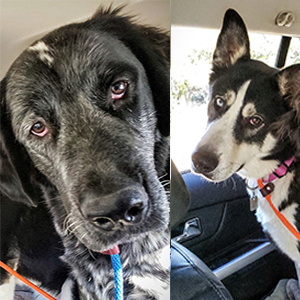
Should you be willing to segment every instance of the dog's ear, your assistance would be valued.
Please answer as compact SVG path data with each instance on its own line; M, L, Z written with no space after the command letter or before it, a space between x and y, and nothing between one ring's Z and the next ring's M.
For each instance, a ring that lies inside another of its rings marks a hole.
M164 180L168 180L168 176L166 176L166 169L169 173L170 168L169 161L169 156L170 114L170 92L169 88L170 84L170 39L169 35L155 28L150 28L142 26L138 26L141 38L140 42L136 45L136 40L132 36L131 45L131 50L136 55L143 65L146 71L152 93L156 111L158 132L156 132L155 153L155 163L158 176L164 176Z
M282 71L278 73L277 78L278 76L278 83L280 91L283 96L285 101L288 101L288 103L296 113L296 115L299 122L300 120L300 64L296 64L282 70Z
M33 182L31 177L33 173L30 171L35 169L24 147L19 143L15 139L11 125L10 115L6 108L6 79L1 80L1 122L0 145L0 192L12 200L22 202L31 206L37 206L40 190Z
M95 27L99 26L101 30L105 29L113 34L127 46L143 65L147 75L153 96L158 122L157 127L162 135L166 137L170 135L170 94L169 90L170 82L170 37L168 33L154 27L149 27L136 24L131 17L122 16L122 7L113 10L110 8L106 9L100 8L93 17L90 24Z
M131 42L132 49L131 49L142 63L146 71L150 86L152 91L157 118L157 127L162 135L166 137L170 136L170 92L169 88L170 84L170 36L166 33L155 28L140 26L139 29L142 39L137 47L134 37ZM137 48L141 48L137 52Z
M241 58L246 60L250 59L250 51L249 40L247 30L245 24L242 19L236 11L232 9L228 9L224 17L223 24L221 31L218 38L216 48L213 57L213 71L225 69L236 63Z
M289 137L293 145L296 149L297 154L300 150L300 64L296 64L286 68L276 74L276 80L278 84L279 90L283 100L286 104L289 109L287 113L282 116L272 127L275 133L278 137L283 139Z

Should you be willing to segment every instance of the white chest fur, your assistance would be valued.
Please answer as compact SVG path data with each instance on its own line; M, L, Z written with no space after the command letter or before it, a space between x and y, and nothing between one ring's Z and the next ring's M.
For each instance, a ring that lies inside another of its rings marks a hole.
M282 222L275 213L265 198L258 191L258 206L256 214L258 220L266 231L270 234L272 238L279 248L295 262L300 265L300 254L297 247L298 241L290 231L286 228ZM294 173L288 173L283 178L274 180L275 189L271 194L271 201L277 209L283 201L288 199L289 188L292 181L294 177ZM292 204L281 211L285 218L295 227L295 214L296 204ZM249 185L253 187L256 183L250 181Z

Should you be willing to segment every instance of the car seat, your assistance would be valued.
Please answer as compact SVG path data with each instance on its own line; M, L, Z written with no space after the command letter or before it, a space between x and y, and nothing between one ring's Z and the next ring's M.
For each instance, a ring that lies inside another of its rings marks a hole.
M171 241L171 299L174 300L216 300L220 299L225 300L233 300L229 292L221 282L205 264L195 255L189 250L182 245L174 241ZM170 199L171 203L171 228L174 228L184 217L188 210L190 203L190 199L188 190L181 175L177 169L173 162L171 162L171 195Z

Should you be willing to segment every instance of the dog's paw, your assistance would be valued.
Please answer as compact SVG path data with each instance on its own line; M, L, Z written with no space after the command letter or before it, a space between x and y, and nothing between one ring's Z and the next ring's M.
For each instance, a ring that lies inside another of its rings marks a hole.
M15 281L15 277L11 276L8 281L1 285L0 288L0 299L3 300L12 300L14 299Z
M300 300L300 290L299 283L298 281L294 279L290 279L287 283L286 287L286 291L289 300Z

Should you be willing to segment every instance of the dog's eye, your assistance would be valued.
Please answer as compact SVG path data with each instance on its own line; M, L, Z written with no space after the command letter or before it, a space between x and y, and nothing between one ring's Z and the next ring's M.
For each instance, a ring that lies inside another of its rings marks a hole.
M249 122L252 126L256 127L260 127L263 123L263 119L262 118L258 116L253 116L255 117L251 117L249 120Z
M216 97L215 102L216 105L221 108L225 105L225 100L224 99L220 97Z
M48 132L49 131L45 124L39 121L40 122L35 123L32 127L31 129L31 133L40 137L41 137L45 136Z
M128 85L128 83L124 81L116 81L111 87L111 91L112 99L120 99L125 95Z

